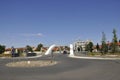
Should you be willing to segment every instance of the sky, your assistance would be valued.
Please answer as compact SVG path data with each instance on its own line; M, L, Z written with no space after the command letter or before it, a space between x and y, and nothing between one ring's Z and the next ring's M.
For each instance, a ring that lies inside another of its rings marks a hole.
M41 43L46 46L48 46L52 44L63 45L68 45L72 43L77 40L92 40L94 44L99 43L101 43L102 36L102 32L104 32L106 36L107 41L112 41L113 36L112 32L114 28L116 29L117 33L118 41L120 38L120 0L0 0L0 44L5 46L8 47L14 46L15 47L24 47L27 45L33 46L37 46L40 42Z

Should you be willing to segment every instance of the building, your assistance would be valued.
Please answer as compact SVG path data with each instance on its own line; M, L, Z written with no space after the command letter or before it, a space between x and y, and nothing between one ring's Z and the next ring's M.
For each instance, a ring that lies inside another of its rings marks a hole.
M83 40L78 40L73 43L74 51L78 51L77 52L81 51L85 51L85 48L87 44L90 44L88 43L92 41L91 40L81 41Z

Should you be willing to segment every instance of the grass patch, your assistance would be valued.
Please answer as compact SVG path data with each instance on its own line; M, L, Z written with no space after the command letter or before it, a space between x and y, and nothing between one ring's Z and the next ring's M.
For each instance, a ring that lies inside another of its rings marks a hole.
M0 57L11 57L13 55L9 54L0 54Z
M101 57L114 57L112 58L117 57L117 58L120 57L120 53L116 53L112 54L114 53L109 53L103 54L99 52L92 52L88 53L88 57L89 56Z
M102 53L95 52L91 52L87 54L90 56L100 56L101 54Z

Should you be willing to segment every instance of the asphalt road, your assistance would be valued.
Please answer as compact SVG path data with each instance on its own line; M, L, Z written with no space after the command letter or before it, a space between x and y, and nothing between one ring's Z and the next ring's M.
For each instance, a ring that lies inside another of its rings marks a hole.
M57 64L53 66L30 68L14 68L6 67L5 65L10 62L14 62L24 60L47 60L51 58L47 56L44 56L39 58L31 59L0 59L0 80L120 80L120 60L98 60L80 59L70 58L66 56L68 55L62 55L58 54L60 55L55 55L55 56L54 60L59 62Z

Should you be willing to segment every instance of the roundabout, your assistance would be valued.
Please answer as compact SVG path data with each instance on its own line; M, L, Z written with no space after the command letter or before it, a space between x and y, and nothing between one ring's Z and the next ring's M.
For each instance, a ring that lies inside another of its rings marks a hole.
M120 80L120 75L119 77L120 72L119 67L120 69L120 60L99 60L89 59L71 58L67 56L69 55L65 54L54 54L54 59L53 61L57 62L57 64L49 66L39 67L41 66L35 67L9 67L5 65L12 63L23 62L25 61L27 65L30 64L26 61L30 61L30 63L32 63L31 61L35 62L38 61L48 61L48 63L51 59L51 57L49 56L44 56L37 58L32 58L22 59L24 58L18 59L20 58L16 59L12 58L0 59L0 79L3 80L49 80L47 79L52 80L74 80L72 79L79 80L98 80Z
M26 68L35 67L39 67L52 66L58 63L56 61L52 61L52 62L49 60L40 60L38 61L23 61L15 62L11 62L5 65L8 67L13 67Z
M1 58L0 61L0 79L3 80L49 80L47 79L52 80L89 80L120 80L120 75L119 77L120 72L119 67L120 69L120 59L104 58L98 57L89 57L75 56L73 52L73 47L71 44L70 49L70 54L66 54L54 53L54 54L51 52L52 48L56 45L52 45L45 54L46 55L31 57L19 58L21 57L15 58Z

